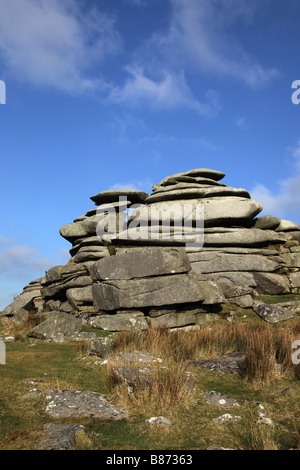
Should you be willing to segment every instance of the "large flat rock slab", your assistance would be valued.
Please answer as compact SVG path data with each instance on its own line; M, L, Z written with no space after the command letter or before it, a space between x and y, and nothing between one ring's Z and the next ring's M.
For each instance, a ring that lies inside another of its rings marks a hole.
M272 259L258 254L236 254L217 252L200 252L193 256L193 260L191 264L193 270L198 270L204 274L220 272L235 271L240 271L251 272L255 271L260 272L273 272L279 270L282 266L286 266L284 260L278 256Z
M178 304L197 302L202 302L205 304L215 304L222 303L224 299L223 295L216 284L203 280L202 276L194 273L160 276L149 278L142 278L135 280L113 280L102 282L97 282L92 285L93 291L94 307L101 310L110 311L125 308L125 309Z
M76 437L77 433L81 432L86 434L86 430L84 426L72 424L55 424L51 423L45 425L44 428L46 432L46 436L44 440L40 444L42 450L69 450L73 449L76 445Z
M201 198L227 196L242 197L250 199L250 195L248 191L242 188L234 188L226 186L218 185L185 185L181 184L181 185L163 187L157 190L150 196L146 199L146 203L149 204L165 201L170 201L180 199L199 199Z
M101 192L94 196L89 198L97 205L107 203L111 203L119 201L119 198L126 198L132 203L144 203L149 194L139 190L129 189L121 189L119 190L106 190Z
M277 323L282 321L286 321L294 318L297 316L296 312L290 309L279 306L275 304L266 304L262 302L256 300L253 304L253 308L254 312L258 314L262 319L269 323Z
M137 314L130 313L126 314L119 314L105 315L93 316L88 322L88 326L93 328L100 329L113 332L130 331L135 330L147 330L149 327L149 325L143 314Z
M176 223L180 223L187 219L195 221L199 219L198 209L203 205L204 223L205 225L209 224L226 222L227 226L231 221L244 220L252 220L262 209L261 204L253 200L246 197L230 196L223 197L203 197L200 199L192 198L188 199L182 198L177 200L158 202L139 207L134 211L129 218L129 222L136 219L141 223L152 223L152 224L168 222L170 220Z
M218 181L224 178L225 177L225 173L216 170L204 168L197 168L199 169L195 169L184 172L177 173L166 177L157 184L162 185L166 184L165 183L178 177L201 177L213 179L213 180Z
M189 360L184 363L188 367L197 367L214 371L221 373L241 373L245 360L245 353L241 352L237 352L218 357L220 358L204 360Z
M65 390L57 393L51 402L48 403L45 412L53 418L61 418L82 417L99 419L104 420L121 420L127 418L127 411L117 408L108 402L108 400L102 395L96 392L84 391L73 391Z
M92 279L96 281L101 280L116 280L139 278L150 276L159 276L172 273L184 273L191 270L190 263L184 248L178 248L146 247L142 250L137 250L130 253L123 253L108 257L95 262L91 269L91 273Z

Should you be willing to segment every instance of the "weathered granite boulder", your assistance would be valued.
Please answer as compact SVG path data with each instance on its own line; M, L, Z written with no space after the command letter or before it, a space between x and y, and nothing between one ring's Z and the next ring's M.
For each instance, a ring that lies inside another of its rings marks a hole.
M240 406L235 400L219 392L213 391L210 392L205 394L206 401L210 404L223 407L233 407Z
M137 249L129 253L120 254L103 259L95 263L91 269L91 276L94 281L109 280L123 280L153 276L159 276L178 273L184 273L191 270L190 263L184 248L168 248L146 247L143 249Z
M96 195L89 198L97 205L119 201L119 198L127 198L133 204L140 203L144 203L149 194L142 191L132 189L121 189L119 190L109 190L103 191Z
M223 222L225 226L240 219L242 221L252 219L262 210L261 204L249 198L243 197L226 196L222 197L211 197L207 198L203 197L199 199L180 199L173 201L165 201L141 206L134 211L129 218L129 223L137 218L140 223L163 224L170 221L180 223L186 218L196 221L198 216L196 211L198 205L203 207L204 221L205 225L219 224Z
M81 320L74 317L68 314L61 312L53 312L47 319L35 327L27 333L28 337L40 339L49 339L59 334L66 334L80 331L82 328L82 324Z
M224 178L225 174L219 171L205 168L198 168L200 169L195 169L184 172L177 173L173 175L169 176L168 176L162 180L157 184L162 185L175 178L182 177L200 177L209 178L213 180L218 181Z
M121 351L118 355L112 356L108 359L107 363L115 366L122 366L146 364L161 363L162 359L152 356L149 352L145 351Z
M57 393L52 401L49 402L45 410L46 414L54 418L63 418L82 417L106 420L121 420L127 418L127 411L117 408L108 402L106 398L98 393L87 391L78 391L64 390Z
M202 360L188 360L185 362L185 366L190 367L197 367L214 371L221 373L236 373L241 374L245 361L245 353L241 352L231 353L214 359Z
M100 329L108 331L124 331L141 330L145 330L149 328L149 325L146 319L142 313L132 313L128 312L127 314L100 315L91 317L87 324L89 327L94 328Z
M41 449L45 451L54 450L58 451L67 450L72 450L76 445L76 438L79 432L86 434L86 429L83 425L67 424L56 424L51 423L43 426L46 432L45 439L41 443Z
M92 338L90 345L90 348L87 355L91 356L95 355L103 358L108 356L112 354L112 350L106 346L102 340L102 338L96 338Z
M146 203L149 204L157 203L165 201L171 201L187 199L205 198L209 197L232 196L246 198L250 198L248 191L241 188L232 188L224 185L202 185L202 186L178 184L175 190L173 186L162 187L158 189L150 196L146 199Z
M200 272L204 274L220 272L236 271L243 272L266 272L270 273L278 271L282 267L287 266L283 259L278 256L272 258L256 254L237 254L217 252L212 252L202 251L188 257L191 263L192 269Z
M255 219L253 227L259 229L275 230L280 224L281 222L281 220L274 216L263 216L256 219Z
M170 328L197 328L207 316L215 313L223 302L245 308L252 307L256 294L272 294L300 293L300 226L294 222L280 219L272 215L257 217L263 208L260 203L253 200L247 190L228 186L220 181L225 175L219 171L203 168L169 175L154 185L150 195L143 191L123 189L103 191L90 198L97 206L60 228L60 234L72 244L70 251L71 258L66 266L56 266L48 270L43 277L29 283L13 304L5 309L2 316L24 319L30 309L47 316L49 311L83 312L82 321L95 327L115 331L126 331L133 328L145 329L151 326L166 325ZM51 338L59 341L64 335L59 332Z
M224 299L223 295L216 285L208 281L204 281L202 276L195 273L180 274L160 276L128 280L112 280L101 282L95 282L92 287L93 291L94 306L101 310L110 311L125 308L137 308L179 304L195 302L203 302L203 304L213 304L222 303Z
M296 317L296 312L290 309L286 308L273 304L266 304L260 301L256 300L253 305L254 312L258 314L261 318L267 322L272 323L277 323L282 321L286 321L292 319Z
M173 423L172 421L162 416L158 416L160 417L152 417L150 418L145 421L148 426L153 426L166 427L166 428L170 427Z
M6 307L2 312L2 316L16 316L16 315L20 317L20 319L27 315L28 311L33 305L33 300L36 298L41 296L40 290L35 290L23 293L15 297L13 302Z
M283 232L288 231L300 231L300 225L294 222L287 220L280 219L280 223L275 230L276 231L278 232L283 231Z
M92 285L89 285L85 287L75 288L68 289L66 292L66 296L71 305L73 306L75 310L78 310L79 305L84 304L88 304L92 305L93 301Z

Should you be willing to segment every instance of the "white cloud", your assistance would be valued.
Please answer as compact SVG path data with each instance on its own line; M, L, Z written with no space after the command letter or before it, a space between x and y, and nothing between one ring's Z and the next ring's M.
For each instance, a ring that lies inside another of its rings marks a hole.
M299 215L300 217L300 141L299 139L297 146L290 150L294 158L294 174L285 180L280 181L279 186L279 190L276 192L271 190L264 185L259 183L250 191L252 197L260 202L263 206L265 214L269 213L269 214L284 218L295 216L298 218L297 222L300 222Z
M129 5L140 7L144 7L148 4L148 0L123 0L124 2L125 3Z
M143 105L147 105L155 109L174 109L180 107L187 107L197 112L202 115L213 116L220 110L217 94L211 90L207 91L205 95L206 99L205 103L199 102L191 93L185 79L184 73L176 74L167 71L161 72L159 78L150 78L150 75L146 76L144 68L135 64L126 67L125 70L130 74L130 78L125 82L124 86L119 86L113 87L109 96L109 100L114 103L125 104L133 107Z
M244 0L171 0L172 14L168 31L154 34L150 40L141 48L139 57L148 61L149 65L153 67L159 56L161 62L173 68L182 67L188 67L192 70L202 73L208 73L219 76L227 76L242 82L251 87L256 87L267 82L272 78L278 75L278 71L274 68L269 69L260 64L248 54L233 34L232 27L236 21L250 23L255 16L256 9L259 8L259 3L255 0L251 2Z
M25 245L15 245L11 242L6 244L0 252L0 274L4 274L9 277L18 277L20 276L28 278L34 272L39 271L43 272L55 264L52 260L45 258L42 254L32 247Z
M90 77L89 71L102 60L104 56L113 54L120 50L121 40L119 35L115 30L113 18L101 13L95 8L85 11L79 9L78 3L74 0L8 0L0 0L0 52L7 71L14 76L33 84L51 86L64 91L73 92L80 92L99 86L98 80Z
M117 182L111 186L110 186L109 190L128 189L134 189L143 191L148 193L152 191L152 187L153 183L148 176L147 178L146 178L142 180L138 180L123 182Z

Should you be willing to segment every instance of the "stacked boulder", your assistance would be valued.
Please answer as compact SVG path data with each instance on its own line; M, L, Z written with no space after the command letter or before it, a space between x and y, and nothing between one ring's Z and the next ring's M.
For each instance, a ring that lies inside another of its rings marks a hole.
M257 217L262 209L262 205L253 200L247 190L228 186L221 181L225 175L218 171L207 169L196 169L167 177L153 186L151 195L137 190L114 190L104 191L90 198L97 206L60 229L60 234L73 245L70 251L71 258L66 266L56 266L47 271L44 277L29 284L19 298L31 295L31 304L40 311L83 312L91 311L87 321L90 326L116 331L133 327L141 329L164 325L174 328L200 324L207 316L216 314L224 303L234 304L244 308L252 307L256 294L271 294L300 293L300 225L271 216ZM10 305L3 313L9 317L14 309Z

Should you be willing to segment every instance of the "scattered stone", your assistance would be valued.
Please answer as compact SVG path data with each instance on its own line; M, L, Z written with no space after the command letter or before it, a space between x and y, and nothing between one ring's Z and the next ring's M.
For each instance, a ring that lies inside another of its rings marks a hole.
M15 341L15 337L13 336L3 336L5 337L1 337L0 340L1 341L5 342L3 343L13 342Z
M212 420L218 424L222 424L228 422L237 422L241 420L242 418L239 416L234 416L230 414L225 414L223 415L215 418Z
M130 387L130 392L135 388L143 388L149 385L151 381L151 377L154 371L146 367L140 368L129 366L111 366L110 369L110 375L113 380L117 383L121 383L126 384Z
M44 428L46 432L46 438L40 443L42 450L69 450L73 449L76 445L76 434L79 432L86 433L85 427L81 425L63 424L45 424Z
M215 359L203 360L189 360L184 363L187 367L197 367L214 371L222 373L241 373L245 360L245 353L241 352L234 352L236 353L231 353L220 357Z
M207 450L216 451L220 450L223 451L221 450L226 451L231 451L235 450L231 448L226 448L219 446L211 446L206 449Z
M296 313L292 310L285 308L279 306L275 304L266 304L260 301L255 300L253 304L253 311L258 314L261 318L267 322L272 323L277 323L282 321L286 321L292 319L296 317Z
M47 404L45 413L54 418L84 417L105 420L119 420L127 418L127 411L117 408L108 402L106 398L98 393L86 391L73 391L65 390L57 393L53 400Z
M112 351L103 343L102 338L100 338L96 337L91 340L90 348L87 355L91 356L93 355L104 358L112 354Z
M73 333L68 333L66 336L68 341L73 342L77 342L86 341L88 342L93 340L97 338L96 334L92 332L77 332Z
M262 416L257 422L256 420L256 424L263 424L269 426L274 426L274 421L272 419L265 416Z
M43 395L43 392L40 390L36 388L32 389L27 393L25 394L20 398L24 399L24 400L37 398Z
M160 416L161 417L152 417L148 419L145 421L148 426L155 426L166 427L170 427L173 423L172 421L164 417Z
M118 355L110 357L108 361L108 363L110 363L116 365L148 364L155 363L163 363L162 359L153 357L150 353L143 351L123 351L118 354Z
M210 404L223 407L229 407L240 406L235 400L227 396L226 396L219 392L213 391L210 392L205 394L206 401Z
M45 340L48 342L60 343L64 342L64 334L62 333L57 333L56 335L48 336L50 337Z

